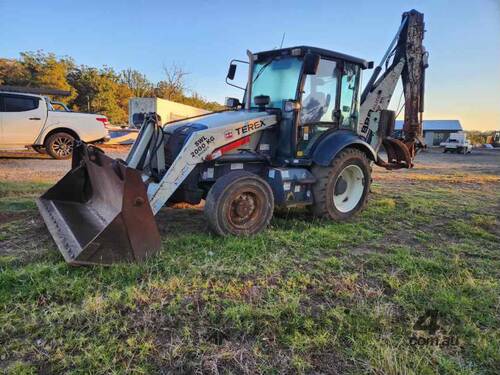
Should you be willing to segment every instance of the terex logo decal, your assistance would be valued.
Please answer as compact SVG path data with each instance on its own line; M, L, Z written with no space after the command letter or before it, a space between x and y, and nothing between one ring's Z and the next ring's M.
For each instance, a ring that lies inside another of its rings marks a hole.
M249 122L241 127L235 129L238 135L241 135L258 129L267 125L261 120L260 120L253 122Z

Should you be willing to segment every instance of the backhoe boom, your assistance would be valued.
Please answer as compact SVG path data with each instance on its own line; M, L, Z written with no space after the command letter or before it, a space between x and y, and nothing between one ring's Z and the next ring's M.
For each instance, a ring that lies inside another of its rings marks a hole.
M377 152L382 145L388 154L387 163L378 156L377 164L388 169L411 168L417 149L425 147L422 129L422 114L424 110L424 94L425 70L428 66L427 59L428 55L422 43L424 35L424 29L423 14L412 10L403 14L401 25L382 60L375 69L361 96L360 111L360 119L358 132ZM400 140L393 137L395 114L388 113L387 109L400 77L402 79L404 102L404 117L403 136Z

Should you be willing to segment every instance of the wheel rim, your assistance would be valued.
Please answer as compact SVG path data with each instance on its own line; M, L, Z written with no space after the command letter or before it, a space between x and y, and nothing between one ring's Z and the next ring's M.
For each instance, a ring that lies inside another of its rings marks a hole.
M256 191L252 190L242 191L236 192L230 197L227 212L227 218L229 223L235 228L248 230L258 223L263 210L263 202Z
M359 166L355 165L350 165L345 167L338 176L335 183L333 198L334 204L337 210L343 213L346 213L353 210L358 204L363 196L365 184L363 172Z
M73 146L73 139L66 137L62 136L58 136L53 142L52 145L52 149L55 154L60 157L65 157L69 156L72 152Z

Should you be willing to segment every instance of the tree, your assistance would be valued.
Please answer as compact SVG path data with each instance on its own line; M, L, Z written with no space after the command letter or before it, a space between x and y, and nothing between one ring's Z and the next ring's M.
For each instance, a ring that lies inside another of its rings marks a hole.
M196 107L205 109L211 111L219 110L223 108L223 106L215 102L208 102L201 96L194 91L189 97L187 94L188 90L185 78L189 73L185 71L179 66L174 64L169 67L164 67L164 70L166 78L158 83L154 91L155 96L161 98Z
M467 136L469 140L472 144L485 144L489 135L492 135L492 132L487 132L489 131L484 132L478 131L466 131Z
M188 105L195 107L204 109L210 111L216 111L221 110L225 107L220 104L214 101L210 102L194 91L190 97L184 97L182 103Z
M68 82L67 79L68 72L74 67L74 61L70 58L66 57L58 58L52 53L46 53L40 50L35 52L22 52L20 62L27 74L28 78L27 86L36 87L43 87L59 89L67 91L71 91L72 88ZM76 92L72 92L70 97L55 97L55 99L68 103L76 96Z
M79 110L89 112L97 112L106 115L112 123L125 123L127 119L127 111L128 99L133 95L128 86L120 82L119 76L113 70L109 68L98 69L82 65L69 73L68 78L69 82L76 90L78 94L74 99L71 104Z
M153 84L149 81L145 75L136 70L129 68L122 71L120 79L121 83L126 84L132 92L133 96L138 97L144 97L152 95L153 88Z
M185 96L185 93L187 89L185 81L185 78L189 73L183 70L182 68L175 64L174 64L169 67L164 67L165 79L157 83L156 87L153 94L157 97L177 102L181 102Z
M28 85L30 80L30 76L28 71L18 60L10 59L0 59L0 84L4 85L23 86Z
M20 59L0 59L0 84L33 87L42 87L53 88L71 91L71 97L54 98L66 103L75 110L86 112L98 112L104 114L114 123L123 123L127 122L128 101L131 96L139 97L154 96L205 109L212 111L222 109L221 105L215 102L209 102L195 92L189 93L185 80L188 73L176 64L164 68L165 78L155 85L149 81L145 75L136 70L129 68L119 73L110 68L104 67L100 69L82 65L78 67L70 57L58 57L54 54L41 51L20 53Z

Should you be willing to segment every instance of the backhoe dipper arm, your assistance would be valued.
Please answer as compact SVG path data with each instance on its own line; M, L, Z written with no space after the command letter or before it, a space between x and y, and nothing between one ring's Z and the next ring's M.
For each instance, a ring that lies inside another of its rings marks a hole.
M380 64L376 67L361 96L360 119L358 134L369 143L377 152L382 144L388 155L387 163L378 157L377 164L388 169L411 168L417 149L425 147L423 139L422 120L422 114L424 110L424 94L425 70L428 65L427 61L428 55L422 43L424 34L423 14L415 10L412 10L403 14L401 24L395 37L391 43ZM404 116L403 135L401 139L392 138L396 114L392 111L386 111L400 76L402 80L404 100ZM385 66L385 71L379 76Z

